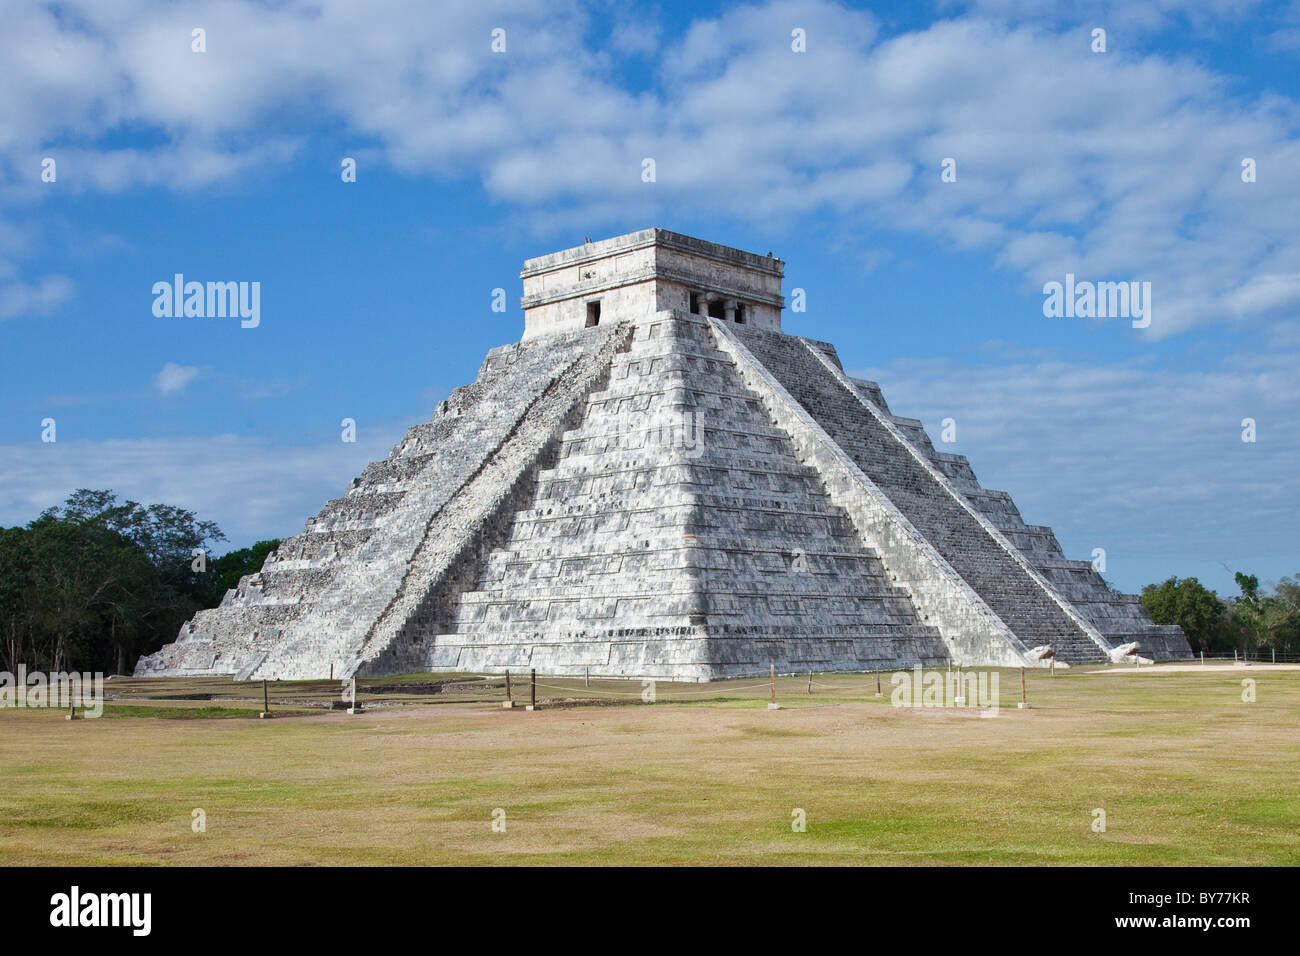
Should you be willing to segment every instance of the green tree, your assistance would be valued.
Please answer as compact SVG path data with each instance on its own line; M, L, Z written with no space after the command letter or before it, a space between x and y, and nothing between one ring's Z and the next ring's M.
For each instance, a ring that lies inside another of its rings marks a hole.
M127 670L137 656L173 639L180 625L205 603L216 576L206 554L209 543L225 539L215 523L199 520L191 511L167 505L144 506L131 501L119 503L113 492L79 489L61 505L46 510L25 528L0 529L0 641L11 670L18 661L47 670ZM204 562L193 560L196 549L204 552Z
M1274 595L1277 600L1292 610L1300 612L1300 575L1295 576L1283 576L1278 582L1274 590Z
M26 537L27 574L19 600L19 615L26 620L31 653L27 661L51 669L107 669L113 663L111 607L142 581L152 583L155 576L146 556L131 542L117 533L94 523L73 523L42 517L28 526Z
M1259 582L1257 576L1236 572L1234 578L1240 590L1240 595L1231 601L1229 617L1231 631L1238 650L1247 656L1265 643L1266 629L1263 601L1259 593Z
M19 649L29 639L31 619L26 602L31 561L29 532L22 528L0 528L0 626L0 648L6 671L15 672L20 658Z
M215 583L207 598L207 607L214 607L219 605L227 590L235 588L242 577L255 573L261 569L268 554L275 550L281 543L279 539L258 542L251 547L229 552L216 559L213 564Z
M1150 584L1143 588L1140 599L1156 624L1178 624L1186 635L1194 651L1210 651L1231 647L1224 633L1224 618L1227 608L1214 591L1206 588L1195 578L1180 579L1174 576L1159 584Z
M203 596L212 587L213 577L210 567L203 571L195 570L196 551L204 551L203 565L211 565L206 556L209 544L226 539L215 522L199 520L193 512L170 505L160 504L145 506L133 501L118 502L115 494L106 490L77 489L62 505L45 510L41 516L71 523L94 524L118 533L140 547L157 570L163 582L195 597Z
M1297 578L1284 576L1276 583L1272 594L1257 600L1260 623L1260 647L1275 650L1284 655L1290 654L1293 648L1300 646L1300 582Z

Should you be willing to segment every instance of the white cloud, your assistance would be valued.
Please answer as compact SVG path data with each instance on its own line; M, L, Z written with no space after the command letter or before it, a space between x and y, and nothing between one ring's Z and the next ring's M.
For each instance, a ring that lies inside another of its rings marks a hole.
M170 395L184 390L199 374L199 369L194 366L184 366L168 361L156 376L154 380L154 387L161 395Z
M34 283L12 282L0 285L0 321L18 317L46 314L72 297L76 287L70 278L59 275L47 275Z
M1011 492L1026 522L1053 526L1071 558L1087 558L1097 545L1114 554L1139 553L1180 558L1193 554L1225 560L1249 546L1252 557L1294 555L1294 516L1300 512L1300 488L1295 481L1295 449L1300 443L1300 384L1293 372L1300 359L1294 344L1251 358L1225 356L1205 370L1186 370L1148 354L1125 362L1101 364L1057 355L1012 355L973 366L949 359L902 359L851 373L879 381L893 413L922 420L938 450L967 455L983 486ZM957 422L957 443L942 444L940 422L949 416ZM1256 419L1257 441L1242 442L1243 418Z
M1294 313L1300 306L1300 272L1288 275L1267 274L1254 276L1236 288L1227 298L1230 308L1239 315L1271 312L1287 308Z
M303 158L317 127L339 128L357 140L356 150L414 175L476 178L517 222L572 222L576 236L637 213L687 208L768 228L819 216L829 237L870 232L857 256L869 267L888 258L891 231L986 253L1025 291L1065 275L1153 282L1153 339L1214 322L1272 323L1264 359L1226 358L1212 374L1159 370L1143 359L1111 367L1037 356L982 367L901 361L878 372L900 413L956 417L980 475L1015 492L1029 520L1055 524L1065 535L1188 552L1246 535L1293 550L1293 479L1300 268L1293 171L1300 167L1300 105L1286 97L1239 95L1231 79L1192 62L1142 51L1143 33L1186 23L1197 30L1253 7L1228 0L1101 5L1113 52L1094 56L1072 4L1003 0L942 8L954 17L901 35L886 35L872 14L821 0L775 0L696 19L680 36L617 6L607 49L584 46L592 13L574 0L439 3L436 18L423 0L294 0L270 6L245 0L198 0L161 9L146 0L72 0L57 6L10 0L0 38L7 108L0 129L0 214L51 194L39 180L40 156L59 158L59 189L120 192L154 185L191 190ZM0 515L23 521L76 486L97 482L142 500L174 500L247 528L248 539L286 531L386 447L292 448L238 439L12 446L3 450ZM48 313L74 294L66 276L19 274L29 236L0 220L0 319ZM199 370L168 362L153 383L162 395L183 391ZM250 390L249 399L281 394L298 386L294 379ZM1259 420L1259 443L1240 444L1239 420ZM508 54L489 52L490 30L508 29ZM191 27L207 29L208 53L189 52ZM642 156L658 160L654 187L640 182ZM939 181L941 158L957 159L957 183ZM652 75L625 81L624 53ZM1240 181L1242 157L1257 160L1258 182ZM807 30L807 53L790 51L792 28ZM1295 11L1272 42L1294 42ZM119 145L124 130L156 145Z
M1141 4L1127 0L1095 0L1085 5L1072 0L941 0L939 9L949 12L969 7L988 15L1013 21L1071 23L1105 28L1122 41L1148 32L1172 29L1190 29L1198 33L1208 32L1224 21L1238 21L1253 17L1262 0L1145 0Z
M681 37L662 36L652 14L636 38L622 7L611 15L616 50L582 49L590 15L579 4L521 0L488 10L477 4L442 3L435 19L415 0L386 0L363 7L339 0L277 6L208 0L162 11L136 0L65 4L62 16L34 3L13 4L0 45L13 111L0 135L5 178L29 191L43 151L62 156L70 186L114 191L141 185L201 186L301 154L309 122L338 121L398 168L416 174L479 177L495 199L597 225L635 209L660 210L682 204L770 227L817 213L847 225L918 234L955 247L988 251L1028 290L1071 271L1082 278L1151 280L1157 309L1147 337L1161 338L1204 323L1268 320L1295 301L1261 293L1260 282L1300 274L1300 241L1293 229L1294 186L1289 173L1300 165L1300 108L1288 98L1230 96L1227 79L1195 64L1142 53L1135 45L1143 30L1217 21L1240 9L1229 0L1206 7L1166 1L1135 22L1121 3L1102 10L1132 31L1120 51L1096 56L1065 5L1006 1L977 5L978 13L884 39L873 15L820 0L775 0L696 20ZM662 52L654 85L636 93L620 80L617 51L644 48L657 36ZM124 123L162 132L157 148L100 149L98 137ZM197 23L207 29L208 53L191 53L188 32ZM639 173L645 155L658 161L652 201ZM938 163L949 155L958 161L958 182L940 183ZM507 28L508 53L489 52L490 30ZM1242 157L1257 159L1258 183L1240 182ZM790 52L790 31L807 31L807 53Z
M41 224L26 222L20 226L0 219L0 323L10 319L44 316L49 314L73 297L77 286L69 276L53 273L26 280L21 277L20 261L25 258L42 258L36 248L42 225L50 226L50 219Z
M147 503L162 502L192 509L204 519L215 520L229 537L231 547L245 546L261 539L298 534L306 518L317 513L325 501L343 494L349 482L372 460L384 458L405 430L399 426L364 428L355 444L334 440L315 445L292 445L267 440L232 436L85 442L62 439L52 445L34 441L0 445L0 526L25 524L79 487L110 488L123 497Z

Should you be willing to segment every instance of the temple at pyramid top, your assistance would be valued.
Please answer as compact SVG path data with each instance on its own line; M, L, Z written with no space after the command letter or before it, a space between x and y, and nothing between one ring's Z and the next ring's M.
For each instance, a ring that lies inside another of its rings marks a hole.
M676 310L779 332L781 326L783 261L769 255L763 256L658 228L651 228L526 260L522 271L525 338L592 327L663 311Z
M894 413L877 384L847 374L833 344L782 332L782 261L654 228L529 259L522 270L525 334L489 351L474 382L453 390L429 421L414 425L384 460L374 462L211 609L198 612L173 643L139 661L138 675L226 674L239 678L317 678L424 671L558 673L704 680L779 672L876 670L940 664L1012 667L1191 657L1181 629L1153 623L1137 597L1113 592L1088 560L1069 560L1049 527L1025 522L1008 493L983 487L966 457L935 448L920 421Z

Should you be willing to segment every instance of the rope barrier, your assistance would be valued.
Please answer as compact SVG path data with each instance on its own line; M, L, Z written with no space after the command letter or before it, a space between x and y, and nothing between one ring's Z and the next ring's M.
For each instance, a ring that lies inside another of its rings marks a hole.
M613 698L640 698L644 690L639 690L622 693L612 690L604 692L585 687L579 688L570 688L560 685L547 683L539 680L536 686L579 696L603 695ZM768 686L768 682L764 681L760 683L719 687L708 690L694 691L682 691L672 690L671 699L683 697L710 696L714 697L727 696L730 692ZM664 699L669 699L666 694Z
M738 682L699 682L577 674L553 675L529 682L553 701L642 701L649 686L655 687L654 701L667 703L731 699L761 701L773 684L773 677L755 678ZM371 686L357 686L356 699L382 706L425 705L439 702L484 703L507 700L507 674L464 674L452 679L418 675L389 683L379 682ZM881 697L879 681L899 672L911 674L911 670L892 670L832 673L840 680L828 680L813 671L783 675L780 697L815 701L817 697L862 700ZM203 682L207 700L259 702L268 710L269 690L276 690L277 705L338 708L338 695L325 691L326 681L286 683L282 686L256 689L254 682ZM147 697L130 692L108 697L119 701L170 700L168 693ZM951 671L944 675L944 686L956 679L964 687L978 672ZM516 681L513 691L516 702L529 685ZM926 674L945 673L941 668L929 668ZM197 699L186 694L174 699ZM1213 662L1232 659L1209 657ZM590 686L593 679L604 686Z

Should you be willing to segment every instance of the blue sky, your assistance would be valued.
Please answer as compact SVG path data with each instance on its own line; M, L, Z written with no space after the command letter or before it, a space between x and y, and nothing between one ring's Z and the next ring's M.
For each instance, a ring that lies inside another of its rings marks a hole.
M1251 2L850 4L799 2L725 4L313 2L41 3L3 0L0 106L0 524L24 523L77 487L108 487L138 500L182 504L226 528L232 547L290 534L456 386L472 380L487 348L519 338L519 269L523 258L655 224L786 260L786 290L806 289L808 312L785 315L786 331L835 342L847 369L881 381L894 412L921 418L935 440L947 416L983 484L1012 492L1027 522L1052 525L1072 558L1107 549L1107 578L1128 591L1175 573L1232 593L1235 569L1274 579L1297 572L1300 306L1300 4ZM1083 279L1151 281L1153 323L1044 317L1042 286L1069 271ZM236 319L155 318L151 285L179 271L191 279L261 282L261 326L243 330ZM340 442L341 419L357 420L358 442ZM357 182L340 181L342 157L357 159ZM506 315L489 309L496 287L510 296ZM641 182L641 160L656 158L657 181ZM940 163L955 158L957 182L941 182ZM41 442L44 418L57 421L57 443ZM192 28L206 30L206 52L191 51ZM1242 158L1256 160L1256 182L1241 181ZM1256 420L1257 441L1242 442L1242 418ZM489 49L495 27L506 30L506 52ZM1106 29L1106 53L1091 51L1096 27ZM806 32L806 53L791 51L793 29ZM44 158L56 160L56 181L41 181Z

